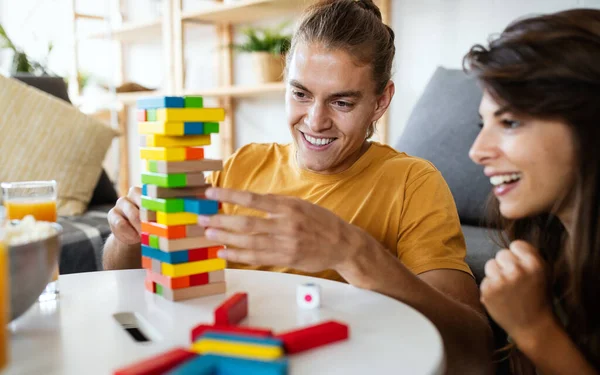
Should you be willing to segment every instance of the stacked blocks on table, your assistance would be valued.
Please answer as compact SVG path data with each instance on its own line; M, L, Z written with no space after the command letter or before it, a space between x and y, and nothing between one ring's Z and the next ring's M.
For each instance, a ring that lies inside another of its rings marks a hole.
M145 286L148 291L174 301L224 293L226 289L224 273L226 262L216 257L218 252L224 246L205 237L204 228L198 225L198 215L216 215L221 207L218 201L206 199L205 192L210 187L205 180L205 173L223 169L222 160L205 159L205 147L211 145L211 135L219 131L219 122L225 119L225 111L221 108L204 108L203 98L188 96L182 97L166 96L141 98L137 102L137 118L139 122L140 144L140 157L145 161L146 169L141 175L142 187L141 215L142 225L142 265L147 271Z

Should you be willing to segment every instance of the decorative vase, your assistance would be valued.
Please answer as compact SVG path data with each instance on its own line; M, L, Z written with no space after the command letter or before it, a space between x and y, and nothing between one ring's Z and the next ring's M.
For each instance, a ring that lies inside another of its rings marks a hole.
M260 83L278 82L282 80L284 68L284 60L283 56L274 54L267 52L253 52L254 66L257 79Z

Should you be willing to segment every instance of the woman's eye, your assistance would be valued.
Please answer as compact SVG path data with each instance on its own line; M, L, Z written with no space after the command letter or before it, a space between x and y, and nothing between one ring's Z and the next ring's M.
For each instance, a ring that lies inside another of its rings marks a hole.
M504 127L509 129L513 129L517 128L521 126L521 122L519 121L506 119L501 121Z
M481 129L483 128L484 124L484 123L481 119L477 124L478 128Z

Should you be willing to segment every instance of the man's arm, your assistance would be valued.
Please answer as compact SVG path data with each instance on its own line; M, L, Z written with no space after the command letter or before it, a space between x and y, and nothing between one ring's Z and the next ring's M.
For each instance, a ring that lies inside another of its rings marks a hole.
M338 272L352 285L382 293L405 303L417 309L435 324L443 339L447 357L447 374L492 374L491 356L492 350L492 332L480 302L478 289L472 277L463 271L445 269L428 271L416 276L403 265L375 240L369 245L369 251L362 252L348 264L338 268ZM364 254L371 254L367 258Z

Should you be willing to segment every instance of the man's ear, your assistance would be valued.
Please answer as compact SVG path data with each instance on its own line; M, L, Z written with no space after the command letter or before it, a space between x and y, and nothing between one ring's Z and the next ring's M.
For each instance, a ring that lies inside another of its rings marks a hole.
M395 85L393 81L389 80L381 95L378 96L377 99L375 112L373 116L372 122L375 122L380 119L388 108L395 93Z

